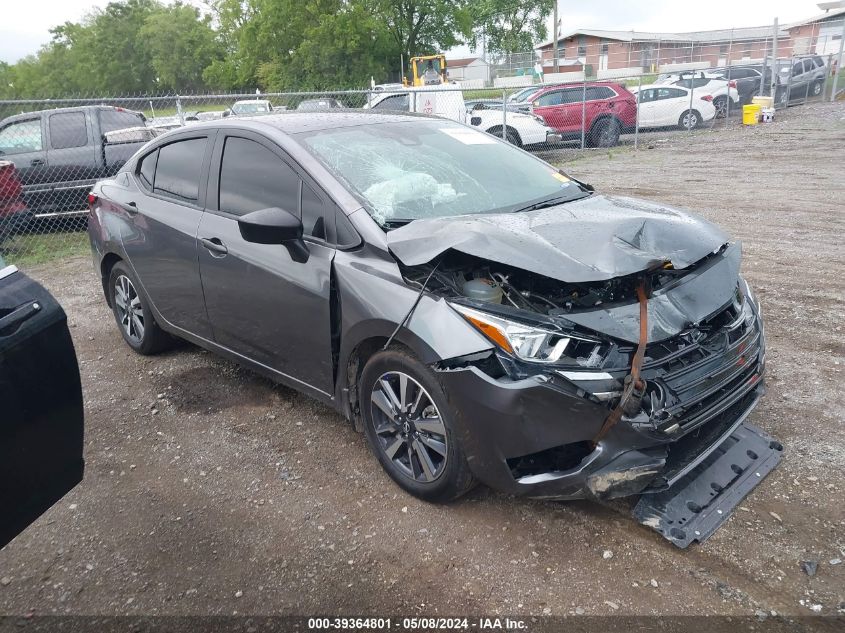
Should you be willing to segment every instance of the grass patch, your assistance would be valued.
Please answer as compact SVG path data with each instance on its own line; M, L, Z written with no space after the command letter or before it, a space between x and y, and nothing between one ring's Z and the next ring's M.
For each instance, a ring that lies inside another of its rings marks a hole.
M74 232L59 232L24 235L17 235L7 239L0 247L0 252L7 265L13 264L22 269L30 267L64 260L71 257L86 255L91 251L87 232L83 231Z

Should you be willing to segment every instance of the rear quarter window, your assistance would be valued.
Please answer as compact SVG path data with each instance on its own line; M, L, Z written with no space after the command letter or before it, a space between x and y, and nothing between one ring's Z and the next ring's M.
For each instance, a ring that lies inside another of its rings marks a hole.
M128 128L132 127L145 126L145 123L141 115L133 112L114 110L100 110L100 127L103 134L116 130Z

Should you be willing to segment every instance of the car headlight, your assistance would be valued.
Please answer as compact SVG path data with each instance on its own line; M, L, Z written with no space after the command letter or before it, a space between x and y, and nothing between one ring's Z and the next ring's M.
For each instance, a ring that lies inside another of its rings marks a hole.
M567 351L579 346L579 343L586 343L597 352L600 345L597 341L591 341L556 331L511 320L459 304L451 303L449 304L481 333L504 351L522 360L537 363L557 363L563 359Z
M750 286L746 280L740 275L738 285L738 294L740 294L753 305L759 318L762 318L762 311L761 306L754 295Z

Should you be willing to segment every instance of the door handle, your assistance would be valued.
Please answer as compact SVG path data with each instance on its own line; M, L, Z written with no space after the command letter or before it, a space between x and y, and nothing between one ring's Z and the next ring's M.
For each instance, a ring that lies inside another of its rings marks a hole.
M41 305L37 302L31 302L8 313L0 319L0 338L9 335L15 332L23 322L37 314L41 309Z
M212 255L217 254L217 256L223 256L228 253L228 249L219 238L200 238L200 241L204 247L212 253Z
M133 200L124 204L119 205L130 215L135 215L139 213L137 205Z
M30 165L34 167L37 166L44 166L46 162L42 159L33 159L30 161Z

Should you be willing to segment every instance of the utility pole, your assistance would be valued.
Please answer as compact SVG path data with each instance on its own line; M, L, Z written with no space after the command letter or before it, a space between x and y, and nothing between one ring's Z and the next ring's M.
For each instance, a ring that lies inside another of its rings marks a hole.
M558 59L558 0L554 0L553 19L553 70L556 74L559 70Z
M777 57L778 53L778 36L779 34L778 19L779 18L775 17L773 26L772 63L772 69L770 93L773 99L776 99L776 86L778 79L780 70ZM790 73L791 71L791 63L790 65Z
M843 50L845 47L845 15L842 16L843 21L842 26L842 36L840 39L839 51L836 60L836 73L833 77L833 82L831 92L831 101L832 103L835 99L839 83L839 79L843 72L842 66L843 56Z

